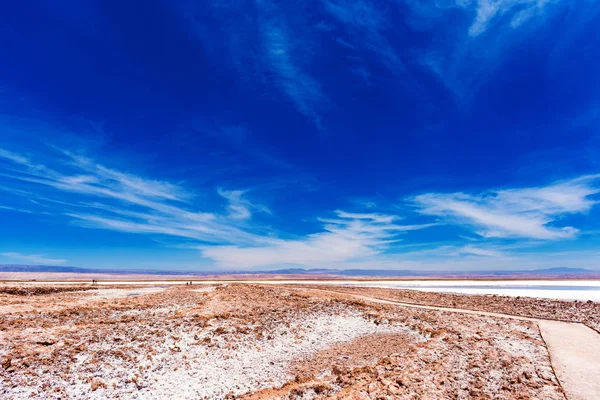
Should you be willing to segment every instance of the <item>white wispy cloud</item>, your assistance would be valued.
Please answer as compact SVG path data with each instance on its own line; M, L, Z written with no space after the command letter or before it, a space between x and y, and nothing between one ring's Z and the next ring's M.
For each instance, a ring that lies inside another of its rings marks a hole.
M30 210L25 209L16 207L1 205L0 206L0 210L4 210L17 212L26 213L32 213L32 211Z
M403 0L408 7L406 15L406 23L417 31L426 31L431 37L430 45L414 51L423 66L437 77L455 96L457 101L463 106L471 101L473 96L478 90L502 65L506 57L511 54L511 49L527 38L533 37L556 12L567 9L569 14L589 13L595 2L571 2L563 0ZM447 18L455 18L458 14L463 16L456 24L446 24Z
M504 256L504 252L493 249L471 245L467 245L455 250L452 254L457 256L470 255L489 257L500 257Z
M465 224L478 229L477 233L485 237L516 237L548 240L573 238L579 230L570 226L557 226L553 224L564 215L582 213L589 211L598 202L590 197L600 192L596 184L599 176L591 175L543 187L497 190L478 194L456 193L427 193L414 197L414 201L419 207L420 213L444 218L451 222Z
M265 238L247 232L237 227L235 221L244 206L250 209L260 209L260 206L254 205L241 197L241 192L228 192L231 198L239 197L237 203L229 201L229 206L237 209L239 214L234 216L206 211L194 203L194 198L188 191L177 185L157 180L145 179L135 175L108 168L85 157L64 151L57 153L57 159L52 160L52 167L31 162L28 158L5 150L0 157L13 162L9 173L0 173L4 177L17 181L38 185L55 191L38 197L38 201L44 203L50 201L63 208L62 213L81 226L128 232L162 234L183 237L211 243L224 243L234 241L241 243L265 243ZM62 193L68 193L72 196L66 202Z
M265 0L256 0L250 3L238 2L196 2L192 1L176 2L173 6L195 39L199 40L205 52L218 65L228 69L235 69L231 79L238 79L244 84L256 84L274 86L275 90L281 92L301 114L310 119L318 129L322 131L322 115L330 100L322 88L320 81L310 71L306 55L316 45L307 35L307 27L297 23L297 17L303 17L302 8ZM207 18L212 19L218 24L217 28L205 24ZM228 61L223 63L223 56Z
M376 4L368 0L323 0L325 10L345 27L348 34L347 40L342 39L338 39L338 43L351 50L356 50L356 48L363 48L377 54L377 59L391 70L395 71L405 68L395 49L390 43L386 37L386 32L390 32L390 25L385 16L385 8L379 3ZM361 69L362 74L369 72Z
M42 254L23 254L16 252L4 252L0 254L0 256L16 260L22 262L27 262L37 264L43 264L62 265L68 262L64 259L59 259L49 258Z
M28 164L29 162L28 158L18 154L10 152L4 149L0 149L0 158L3 158L10 161L20 164Z
M289 30L285 25L283 16L273 16L265 3L259 2L260 7L264 16L258 21L264 49L264 58L269 68L275 75L279 86L295 105L299 112L310 118L318 128L322 130L322 120L320 111L329 101L323 92L320 83L303 69L295 59L295 54L302 49L295 49L289 37Z
M288 240L278 239L266 245L258 246L215 246L202 248L203 254L217 261L220 265L236 268L293 264L312 266L332 265L375 256L386 250L390 245L401 240L399 236L404 232L427 228L434 224L408 225L401 225L394 222L399 218L394 215L350 213L338 210L335 218L324 218L319 220L323 223L322 231L312 234L300 239L292 239Z
M144 179L137 176L112 169L96 163L89 159L83 156L64 151L64 154L69 158L72 165L89 174L90 175L74 175L64 178L65 182L74 186L79 184L91 186L98 185L102 186L103 184L111 188L116 192L129 193L135 193L142 198L146 198L161 199L179 201L186 201L192 196L179 186L166 182L161 181Z
M270 211L266 206L254 204L243 196L248 192L244 190L227 190L219 188L217 193L228 201L228 205L229 217L243 220L252 218L252 212L255 211L264 212L270 215Z
M476 15L474 20L469 29L469 36L478 36L485 32L493 22L508 14L511 18L508 24L512 29L517 28L526 21L537 16L542 16L546 8L549 4L556 3L561 0L481 0L469 1L459 0L456 4L463 7L475 7L476 11Z
M531 19L544 17L550 6L566 0L403 0L412 13L408 22L415 28L422 29L429 29L433 27L431 20L443 18L450 13L454 13L458 10L468 13L470 23L463 31L472 38L477 38L495 25L501 25L507 28L515 29L525 22Z

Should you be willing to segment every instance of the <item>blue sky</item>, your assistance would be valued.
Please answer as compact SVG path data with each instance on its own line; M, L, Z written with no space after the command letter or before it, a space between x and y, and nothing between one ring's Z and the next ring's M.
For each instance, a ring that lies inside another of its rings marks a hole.
M105 2L15 2L0 15L0 246L0 263L75 265L85 267L219 270L268 269L288 267L438 270L524 269L568 266L600 269L600 140L598 134L600 123L600 2L589 0L440 0L257 2L203 1L147 1L144 6Z

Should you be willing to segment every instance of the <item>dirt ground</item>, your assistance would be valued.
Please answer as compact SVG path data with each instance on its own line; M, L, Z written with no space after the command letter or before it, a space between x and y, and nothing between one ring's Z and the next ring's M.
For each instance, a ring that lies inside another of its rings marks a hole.
M55 290L0 290L0 399L44 398L135 399L149 398L338 399L564 399L564 394L553 372L547 350L535 322L397 307L363 302L343 295L296 288L241 284L223 284L201 290L196 286L178 286L147 289L138 286L90 288L75 285Z

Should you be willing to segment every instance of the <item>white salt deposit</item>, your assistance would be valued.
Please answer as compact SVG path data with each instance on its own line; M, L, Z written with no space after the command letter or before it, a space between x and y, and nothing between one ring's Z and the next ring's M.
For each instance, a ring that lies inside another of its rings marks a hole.
M105 299L118 298L139 296L145 294L156 293L164 291L166 289L163 287L149 287L145 288L141 288L119 289L100 289L87 292L91 294L95 297Z
M221 399L230 392L237 395L264 388L279 386L294 378L288 372L290 362L304 356L308 356L337 343L350 341L361 336L379 333L401 333L418 335L404 325L377 324L364 318L358 312L341 315L314 315L292 322L289 327L281 326L274 333L271 339L249 339L228 349L224 346L210 347L199 342L191 332L173 332L179 339L166 338L163 351L156 355L153 360L139 360L142 368L150 367L140 384L142 388L127 395L129 399L167 398L188 399ZM118 385L132 371L119 371L119 362L115 359L113 372L102 377L102 381L107 384L108 389L101 388L91 393L89 383L74 384L68 388L69 395L75 398L102 399L110 397L113 383ZM170 351L175 347L181 350L176 352Z

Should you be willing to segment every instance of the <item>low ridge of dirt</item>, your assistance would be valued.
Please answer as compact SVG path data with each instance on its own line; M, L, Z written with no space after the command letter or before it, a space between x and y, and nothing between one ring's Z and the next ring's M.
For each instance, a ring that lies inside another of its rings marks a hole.
M14 286L8 286L2 285L0 288L0 294L5 294L17 296L35 296L59 293L82 291L86 291L94 288L88 285L84 286L62 286L64 285L56 286L34 286L30 285Z

